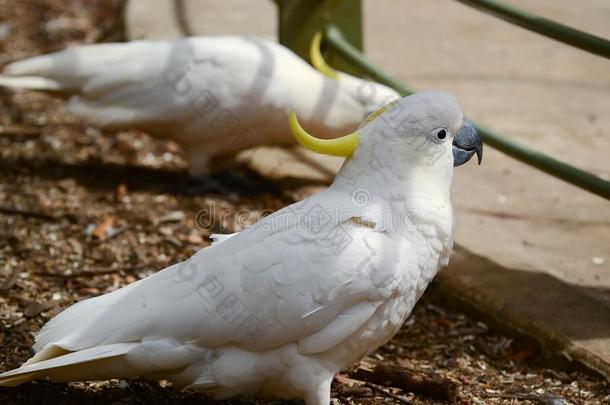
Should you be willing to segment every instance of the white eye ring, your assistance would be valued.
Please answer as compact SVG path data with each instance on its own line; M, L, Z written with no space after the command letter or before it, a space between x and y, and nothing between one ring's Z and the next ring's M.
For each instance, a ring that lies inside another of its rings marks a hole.
M439 128L435 129L431 132L432 140L439 143L446 141L445 140L450 136L449 131L445 128Z

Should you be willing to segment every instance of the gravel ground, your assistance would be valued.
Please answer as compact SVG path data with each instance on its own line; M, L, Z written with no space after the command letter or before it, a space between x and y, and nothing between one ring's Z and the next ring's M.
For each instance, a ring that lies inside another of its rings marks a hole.
M0 90L0 345L0 371L17 367L31 355L32 334L57 313L74 302L114 290L146 276L167 265L186 258L209 243L209 232L234 232L297 199L304 193L303 184L271 184L243 166L233 172L257 185L248 190L237 187L235 195L187 195L186 163L175 143L154 140L137 131L108 134L80 123L66 113L61 100L41 93ZM453 402L465 404L503 403L574 404L610 403L610 385L600 378L575 371L546 368L535 350L494 332L482 323L444 307L433 297L426 294L401 332L373 355L339 376L333 387L334 401L344 404L403 403L426 404ZM74 43L121 40L120 1L0 0L0 64L35 54L60 49ZM97 383L52 384L44 382L30 383L15 389L0 389L0 404L140 403L153 404L208 402L202 394L174 390L163 382L116 380ZM258 403L248 399L229 401L234 404Z

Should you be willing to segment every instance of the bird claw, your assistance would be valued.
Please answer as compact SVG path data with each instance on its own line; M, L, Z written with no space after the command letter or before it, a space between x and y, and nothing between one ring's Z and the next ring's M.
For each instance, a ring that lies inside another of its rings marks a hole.
M274 191L273 187L262 179L254 175L248 175L247 171L244 175L227 169L215 173L210 175L200 175L191 177L189 184L184 188L184 193L191 196L209 193L215 193L220 194L232 200L237 200L240 196L247 195L254 195L266 192L270 192Z
M220 194L234 201L239 198L239 194L235 191L224 185L213 176L205 175L200 175L202 176L191 177L190 182L182 189L183 193L189 196L194 196L211 193Z

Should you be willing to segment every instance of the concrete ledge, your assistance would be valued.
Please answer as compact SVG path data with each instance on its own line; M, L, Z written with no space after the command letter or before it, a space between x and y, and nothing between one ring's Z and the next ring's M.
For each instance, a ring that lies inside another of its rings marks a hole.
M610 380L610 309L584 292L580 286L568 284L548 274L544 273L504 268L457 245L453 253L450 266L437 276L435 290L448 299L507 332L536 341L547 358L562 356L564 360L577 363L604 376Z

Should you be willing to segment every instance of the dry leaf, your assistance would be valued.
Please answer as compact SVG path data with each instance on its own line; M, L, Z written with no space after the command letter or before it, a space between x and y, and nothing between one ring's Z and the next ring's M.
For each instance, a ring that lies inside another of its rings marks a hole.
M193 232L189 234L186 239L189 243L197 245L203 244L203 238L197 233Z

